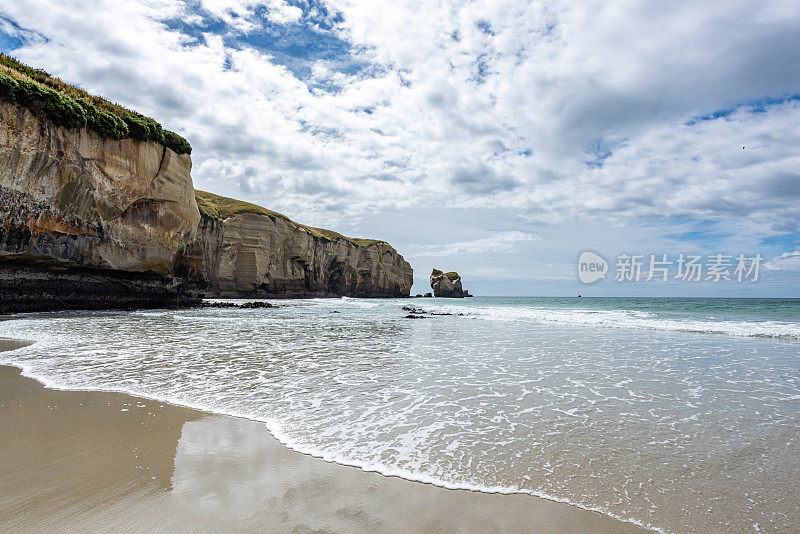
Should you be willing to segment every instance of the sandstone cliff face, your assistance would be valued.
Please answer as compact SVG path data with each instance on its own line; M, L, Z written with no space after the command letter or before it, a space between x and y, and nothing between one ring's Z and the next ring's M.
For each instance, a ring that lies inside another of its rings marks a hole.
M434 297L439 297L460 298L470 296L468 292L462 289L461 277L457 273L453 272L446 273L434 268L430 277L430 281Z
M119 305L167 304L182 297L181 282L172 276L175 263L184 247L193 242L200 218L190 177L191 161L188 155L178 155L160 144L129 139L119 141L103 138L85 129L68 129L58 126L23 107L0 101L0 311L79 307L109 307Z
M301 297L328 296L379 297L395 297L408 296L413 280L413 272L410 265L389 244L378 241L360 245L346 238L326 239L285 218L255 213L238 213L223 219L203 219L200 224L196 240L181 262L181 273L188 278L206 282L206 296Z
M16 104L0 101L0 313L73 308L119 308L175 306L197 302L199 295L237 297L247 296L274 297L331 296L386 297L408 296L412 281L412 268L389 244L380 241L349 239L334 232L306 227L260 207L206 193L229 207L245 205L258 211L201 217L190 175L191 161L188 154L180 155L158 143L131 139L117 140L102 137L89 129L65 128Z

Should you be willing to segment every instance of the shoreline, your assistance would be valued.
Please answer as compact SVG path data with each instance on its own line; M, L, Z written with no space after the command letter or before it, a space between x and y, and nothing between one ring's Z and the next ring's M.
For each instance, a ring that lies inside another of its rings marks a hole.
M83 312L164 310L180 310L213 307L206 304L215 301L240 301L244 302L272 300L283 301L302 300L354 298L384 300L417 298L409 295L373 296L359 296L341 295L329 293L295 295L282 293L257 295L206 295L171 301L138 301L134 302L116 301L106 301L99 303L90 303L86 301L50 304L45 300L38 301L33 305L28 304L24 307L3 307L0 303L0 319L35 313L54 313L68 311Z
M15 491L1 491L0 508L7 507L9 500L17 503L16 512L0 514L0 524L21 532L63 531L107 529L109 521L116 521L123 531L131 520L143 521L142 530L183 531L266 528L271 530L318 529L346 532L374 531L467 530L480 525L480 530L567 532L647 532L644 528L597 511L522 493L491 493L470 489L454 489L344 465L296 451L277 440L262 422L229 415L221 415L120 392L54 389L34 378L24 377L22 368L0 364L0 407L6 436L22 436L20 444L10 437L2 442L0 449L9 460L0 477L0 486L13 479ZM52 503L33 500L73 467L67 459L77 456L59 449L49 450L47 443L70 443L69 434L94 436L85 446L89 449L106 451L78 477L90 488L69 484ZM0 350L13 350L31 343L0 339ZM130 458L159 457L149 465L128 465ZM262 494L266 499L256 502L247 495ZM191 496L182 495L186 487L195 489ZM274 495L276 488L284 490L282 496ZM193 469L179 469L188 462ZM19 489L21 478L29 481ZM222 515L207 514L209 508Z

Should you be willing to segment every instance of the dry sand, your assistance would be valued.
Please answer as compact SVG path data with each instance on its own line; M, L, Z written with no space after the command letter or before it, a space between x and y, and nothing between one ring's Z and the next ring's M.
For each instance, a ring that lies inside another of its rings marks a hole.
M524 495L499 495L441 488L330 463L289 450L270 435L263 424L240 418L215 415L122 394L53 390L22 376L16 367L0 367L0 532L26 533L153 532L476 532L603 533L640 532L638 527L568 505ZM0 340L0 351L19 347L10 340Z

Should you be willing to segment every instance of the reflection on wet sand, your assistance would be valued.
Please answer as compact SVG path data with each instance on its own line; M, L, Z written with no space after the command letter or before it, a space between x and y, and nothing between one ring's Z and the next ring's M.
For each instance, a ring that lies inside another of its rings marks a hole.
M7 532L313 532L488 532L634 532L637 527L570 506L521 495L493 495L460 490L454 491L332 464L288 450L273 438L261 423L238 418L213 415L122 394L49 390L10 367L0 367L0 457L0 531Z
M174 459L182 427L186 422L202 417L201 413L148 400L110 393L67 392L44 388L37 381L19 376L19 369L0 365L0 457L0 530L14 532L30 528L42 531L127 499L169 491L171 487Z

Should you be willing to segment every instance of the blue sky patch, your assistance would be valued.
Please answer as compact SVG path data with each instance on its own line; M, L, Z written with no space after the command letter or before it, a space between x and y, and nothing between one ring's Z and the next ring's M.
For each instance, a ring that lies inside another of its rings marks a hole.
M300 80L308 82L312 76L312 65L319 61L325 61L330 70L350 76L361 74L368 77L381 75L382 71L359 59L352 45L336 35L335 26L343 20L341 13L331 13L322 5L317 2L289 2L303 11L303 15L298 22L280 24L270 21L268 9L261 5L253 11L257 27L247 32L242 32L218 19L203 9L198 1L190 5L191 14L196 16L188 23L185 18L164 20L165 26L191 37L186 46L205 44L205 34L216 34L222 38L226 46L235 49L249 47L271 56L273 63L284 66ZM340 88L330 81L315 80L310 87L328 92L336 92Z
M791 232L791 233L775 235L764 238L761 241L761 245L768 246L775 246L779 247L783 250L794 251L800 243L800 232Z
M477 28L484 34L494 36L495 34L490 23L484 20L481 20L476 23Z
M748 111L752 113L764 113L771 106L777 105L793 101L800 101L800 93L796 93L779 97L765 97L760 99L738 104L732 106L719 109L706 114L697 116L685 122L685 126L692 126L700 122L715 120L729 116L739 110L746 108L750 108Z
M37 32L21 27L14 21L4 17L0 16L0 52L8 53L29 43L35 40L48 41L45 37Z
M594 168L602 168L605 160L613 154L606 144L603 139L599 138L593 141L585 151L585 153L591 157L583 162L587 167Z

